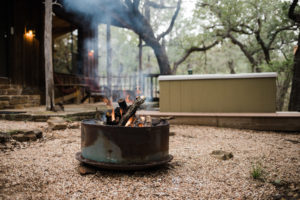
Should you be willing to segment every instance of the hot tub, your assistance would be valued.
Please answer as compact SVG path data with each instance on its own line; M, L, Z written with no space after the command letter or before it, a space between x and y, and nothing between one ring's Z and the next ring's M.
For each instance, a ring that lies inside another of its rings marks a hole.
M214 113L218 112L223 113L246 113L265 113L276 112L276 83L277 73L248 73L246 74L220 74L198 75L181 75L159 76L160 93L160 112L210 112Z

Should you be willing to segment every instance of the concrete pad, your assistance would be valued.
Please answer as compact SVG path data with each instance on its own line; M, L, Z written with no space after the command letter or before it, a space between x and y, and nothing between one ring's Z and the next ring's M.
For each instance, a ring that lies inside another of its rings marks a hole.
M200 125L209 126L223 127L245 129L260 130L267 131L271 131L300 132L300 112L287 112L265 113L198 113L176 112L170 112L148 111L138 111L138 115L149 115L153 117L171 117L170 124Z

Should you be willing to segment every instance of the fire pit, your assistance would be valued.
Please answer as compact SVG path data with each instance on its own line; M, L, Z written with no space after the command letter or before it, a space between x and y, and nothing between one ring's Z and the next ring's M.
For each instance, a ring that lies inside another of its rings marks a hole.
M141 127L141 122L135 123L139 125L135 126L107 125L108 124L114 124L110 122L103 123L105 122L93 119L91 120L83 120L81 128L81 152L76 153L76 158L81 162L101 168L119 170L132 170L143 169L167 163L174 158L169 153L169 123L164 120L160 120L150 119L156 122L149 124L149 118L147 121L147 125ZM134 120L138 121L136 116ZM123 124L129 124L124 122Z

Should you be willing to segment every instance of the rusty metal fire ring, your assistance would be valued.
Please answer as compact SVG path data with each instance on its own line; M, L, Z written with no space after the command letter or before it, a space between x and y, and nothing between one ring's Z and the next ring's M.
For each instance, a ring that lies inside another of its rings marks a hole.
M153 162L142 164L122 164L118 163L118 164L111 163L107 163L95 161L88 159L84 158L81 154L81 152L77 152L76 155L76 159L81 162L85 164L93 166L98 168L112 170L142 170L159 166L166 164L172 160L173 158L173 156L172 155L168 155L168 157L163 160Z

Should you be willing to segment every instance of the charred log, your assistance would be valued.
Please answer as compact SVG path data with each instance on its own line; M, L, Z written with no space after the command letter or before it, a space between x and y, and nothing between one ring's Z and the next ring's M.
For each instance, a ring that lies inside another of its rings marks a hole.
M126 102L125 99L119 99L118 102L119 106L125 114L126 110L127 112L128 107Z
M120 107L118 107L114 110L115 112L115 121L118 122L119 122L122 116L123 110L122 112Z
M137 97L134 103L130 106L125 114L123 114L122 118L121 118L119 123L117 124L120 126L125 126L128 120L133 116L134 116L137 110L145 101L145 97Z
M106 114L106 124L110 124L112 121L112 117L110 113L108 111Z

